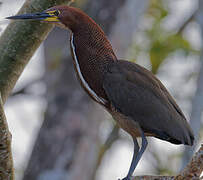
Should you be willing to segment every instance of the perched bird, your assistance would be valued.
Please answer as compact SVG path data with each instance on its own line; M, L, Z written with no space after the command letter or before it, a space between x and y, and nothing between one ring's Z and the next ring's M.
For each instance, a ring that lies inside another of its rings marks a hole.
M111 45L101 28L86 14L79 9L67 6L55 6L41 13L19 15L8 17L8 19L32 19L55 23L57 25L70 30L71 32L70 44L75 70L82 86L92 99L103 106L112 116L121 128L128 132L132 136L134 143L134 152L133 157L129 171L127 175L123 180L130 180L133 172L148 144L146 136L151 136L176 144L193 145L194 137L193 133L183 113L172 97L164 86L151 72L137 64L123 60L118 60L112 49ZM139 146L136 137L142 137L141 149Z

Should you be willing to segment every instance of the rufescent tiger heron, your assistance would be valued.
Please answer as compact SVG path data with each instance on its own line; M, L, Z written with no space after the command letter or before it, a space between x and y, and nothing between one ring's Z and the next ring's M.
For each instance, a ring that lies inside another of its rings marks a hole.
M56 25L61 26L71 31L70 45L75 69L78 77L82 86L92 99L103 106L112 116L121 128L128 132L132 136L134 143L134 152L133 157L129 171L127 175L123 180L130 180L133 172L148 144L146 136L151 136L176 144L193 145L194 137L193 133L183 113L175 101L161 82L148 70L134 63L123 60L118 60L112 49L111 45L101 28L87 15L79 9L67 6L55 6L41 13L30 14L26 14L8 17L8 19L32 19L55 23ZM142 138L141 149L136 139L137 136Z

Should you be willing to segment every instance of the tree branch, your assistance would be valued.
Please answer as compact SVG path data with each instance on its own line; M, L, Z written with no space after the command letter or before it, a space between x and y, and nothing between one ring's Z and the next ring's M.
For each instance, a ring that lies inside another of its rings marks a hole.
M200 177L203 170L203 143L200 148L195 154L191 160L182 172L176 176L142 176L137 176L132 179L134 180L198 180L202 178Z
M197 142L199 139L200 129L201 125L201 121L203 106L203 50L201 46L201 53L199 63L200 61L199 68L200 66L199 71L197 75L196 90L196 91L193 97L191 104L190 124L191 127L194 132L195 138ZM203 40L203 1L199 1L198 10L196 14L195 18L201 29L201 35ZM185 148L184 155L182 161L182 166L184 167L189 161L194 152L196 147L196 142L192 148L186 147ZM194 71L195 73L197 72L195 71Z
M150 176L137 176L132 180L174 180L174 176L152 176L148 175Z
M0 98L0 179L3 180L13 180L14 178L13 163L11 149L11 134L9 131L6 119L3 108L3 103L1 97Z
M27 91L32 85L37 83L41 81L43 79L38 78L40 79L35 79L29 82L25 85L19 89L13 92L12 93L9 98L19 95L32 95L34 94Z
M31 22L19 21L14 22L10 23L2 35L0 39L0 94L1 94L0 101L0 180L14 180L13 163L11 149L11 135L8 129L6 118L4 113L3 106L8 96L12 90L22 72L29 60L32 56L41 43L46 37L48 33L52 28L53 26L45 23L30 21ZM27 0L24 4L19 13L30 13L38 11L39 12L44 10L52 6L69 2L71 0Z
M0 39L0 55L1 53L0 60L0 91L2 95L3 104L4 103L14 86L19 77L29 60L32 56L41 43L46 37L49 31L52 29L53 25L47 23L32 21L19 21L21 20L10 23L2 35ZM36 12L40 12L52 6L66 3L71 0L27 0L19 12L19 14Z
M99 154L96 165L96 168L97 170L100 165L103 157L106 151L109 150L115 141L118 140L119 136L119 127L117 125L113 125L115 126L113 127L111 132L103 145L100 147ZM96 170L95 171L96 173Z
M176 180L193 179L199 179L201 174L203 170L203 144L201 144L201 146L199 150L195 154L188 165L185 168L176 178Z
M197 10L193 12L183 23L178 30L177 34L182 33L187 25L194 20L196 15L197 15Z

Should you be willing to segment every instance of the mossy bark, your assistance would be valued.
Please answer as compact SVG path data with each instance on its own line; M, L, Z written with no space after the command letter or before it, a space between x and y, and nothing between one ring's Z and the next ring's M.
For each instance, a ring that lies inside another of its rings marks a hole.
M13 180L14 178L13 166L11 148L11 135L9 131L4 113L3 106L7 98L11 92L23 70L30 59L43 40L44 40L53 26L49 24L40 22L30 21L22 21L18 20L10 23L0 38L0 92L1 96L0 101L0 180ZM40 12L46 9L55 5L63 4L67 3L71 0L27 0L19 12L19 14L36 12Z
M0 96L0 180L12 180L14 179L13 164L12 156L11 151L11 133L9 132L7 123L3 108L3 103Z
M12 90L24 68L27 63L41 43L45 39L49 32L52 28L54 26L44 22L28 21L18 20L10 23L2 35L0 39L0 90L2 98L4 104L8 96ZM71 0L27 0L19 12L19 14L36 12L40 12L48 8L58 4L63 4L68 2Z

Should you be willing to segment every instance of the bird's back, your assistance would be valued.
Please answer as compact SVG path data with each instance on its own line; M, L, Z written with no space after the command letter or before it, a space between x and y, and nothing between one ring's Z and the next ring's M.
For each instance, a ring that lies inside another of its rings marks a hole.
M119 60L119 61L112 63L108 71L105 76L103 86L107 95L107 96L115 109L117 111L126 117L124 121L128 120L129 122L123 124L129 124L129 126L132 126L132 121L138 122L141 127L146 134L152 135L160 139L168 141L175 144L181 144L192 145L194 140L194 136L190 127L186 120L184 115L172 97L163 85L151 72L144 68L134 63L126 61ZM128 127L129 131L133 131L133 127ZM132 135L134 133L128 132Z

